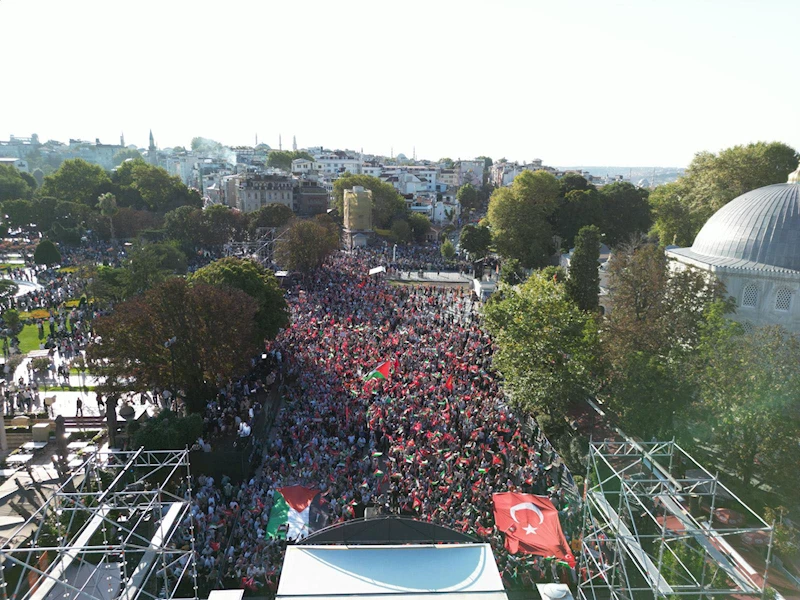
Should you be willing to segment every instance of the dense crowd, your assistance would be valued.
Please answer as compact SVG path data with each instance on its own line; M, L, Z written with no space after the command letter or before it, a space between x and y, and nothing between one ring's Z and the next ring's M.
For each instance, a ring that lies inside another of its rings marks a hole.
M569 472L535 426L525 428L504 403L503 391L491 367L493 342L480 326L476 308L467 290L448 288L393 286L367 272L386 255L363 252L353 255L338 254L307 280L289 292L293 324L268 346L268 358L275 366L284 403L255 475L240 485L200 478L195 487L193 503L200 575L209 586L223 579L253 588L277 586L286 540L268 538L265 531L276 488L300 484L323 491L331 523L363 515L365 506L410 515L474 535L492 544L504 579L512 587L556 577L543 558L526 555L511 556L503 549L503 535L493 527L492 493L511 490L547 495L561 511L562 524L569 539L576 524L576 506L568 492L573 484ZM385 360L392 366L388 380L363 380L368 372ZM188 519L182 536L188 540ZM220 398L220 407L231 405Z

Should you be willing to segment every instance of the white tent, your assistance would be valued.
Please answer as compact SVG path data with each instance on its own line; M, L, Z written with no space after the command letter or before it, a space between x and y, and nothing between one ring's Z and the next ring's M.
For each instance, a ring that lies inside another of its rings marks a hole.
M276 599L302 598L310 600L332 600L346 596L363 600L374 600L404 597L413 597L422 600L435 597L444 600L507 600L502 581L489 544L444 544L431 545L377 546L373 545L345 546L328 545L320 546L288 546L286 553Z

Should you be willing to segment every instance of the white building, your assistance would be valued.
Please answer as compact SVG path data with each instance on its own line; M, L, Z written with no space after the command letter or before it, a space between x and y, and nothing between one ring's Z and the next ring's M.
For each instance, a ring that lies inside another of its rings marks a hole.
M483 181L483 172L485 164L484 159L476 159L474 160L461 160L457 162L458 174L458 185L461 186L467 183L471 183L474 187L478 188L482 187Z
M736 313L731 317L743 324L746 330L765 325L779 325L794 333L800 333L800 222L800 168L789 176L789 183L766 186L742 195L728 203L713 215L701 229L690 248L667 249L667 256L681 263L694 266L713 273L725 284L728 294L736 300Z

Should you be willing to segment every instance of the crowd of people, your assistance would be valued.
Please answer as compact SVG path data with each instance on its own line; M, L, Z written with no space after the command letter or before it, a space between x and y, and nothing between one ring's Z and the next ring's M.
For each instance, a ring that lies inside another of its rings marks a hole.
M549 496L561 513L561 522L569 539L577 524L577 504L570 492L574 487L570 473L536 427L524 426L504 402L503 389L492 369L492 341L481 328L476 306L467 289L390 285L380 276L370 276L367 271L388 258L384 253L366 252L333 255L323 267L288 292L293 321L267 348L268 359L275 367L283 405L254 476L240 484L198 480L193 500L200 577L210 586L220 580L275 590L287 540L269 538L265 532L275 491L283 486L302 485L320 490L327 502L329 524L362 516L367 505L443 525L474 535L492 544L503 576L509 586L525 585L559 576L542 557L507 554L502 534L494 527L492 494L509 490ZM365 380L365 376L382 362L390 366L389 378ZM224 410L232 404L220 397L214 410Z

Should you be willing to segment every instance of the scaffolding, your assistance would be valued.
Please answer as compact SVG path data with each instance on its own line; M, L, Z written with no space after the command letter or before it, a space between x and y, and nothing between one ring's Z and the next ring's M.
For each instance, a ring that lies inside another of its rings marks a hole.
M769 525L674 441L636 442L618 431L621 436L617 440L590 443L583 512L579 565L578 598L582 600L632 600L685 597L699 600L714 597L760 598L766 597L767 579L772 553L773 527ZM766 546L766 564L763 574L757 572L734 547L744 540Z
M194 522L191 513L191 482L188 450L170 451L139 451L111 451L94 453L62 483L54 494L50 495L0 547L0 600L150 600L179 597L198 599Z
M256 230L256 239L245 241L230 242L223 247L227 256L244 256L251 257L265 265L270 265L274 263L274 253L276 245L285 239L288 228L279 229L274 227L261 227Z

